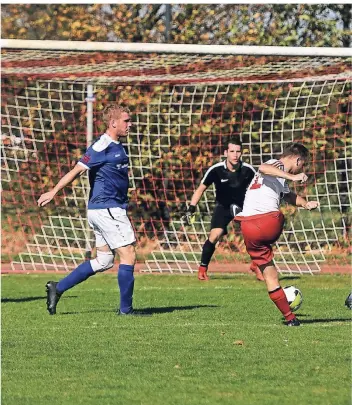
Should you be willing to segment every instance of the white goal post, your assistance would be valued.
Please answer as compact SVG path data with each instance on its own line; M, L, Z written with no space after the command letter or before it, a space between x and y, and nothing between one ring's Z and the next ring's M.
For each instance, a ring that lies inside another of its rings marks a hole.
M303 142L312 152L308 186L296 186L298 192L305 194L308 199L320 199L321 210L313 213L283 206L286 217L286 229L276 246L276 264L282 273L312 273L348 264L351 193L351 108L348 99L350 93L352 48L230 46L62 41L33 41L2 39L2 170L3 240L13 247L3 250L3 261L9 261L12 271L69 271L81 262L94 241L86 223L85 214L88 191L86 178L80 178L57 197L55 205L45 209L36 208L36 199L70 169L94 138L103 132L102 109L106 103L118 101L129 105L135 122L126 145L130 159L131 171L130 216L138 238L139 270L150 272L194 272L198 265L202 246L208 235L212 210L214 206L214 191L211 187L200 201L196 223L185 229L179 215L186 206L206 169L223 158L223 146L230 134L242 139L245 153L242 159L256 167L264 160L281 153L285 145L293 141ZM238 228L231 223L228 234L219 244L209 270L247 270L248 257Z

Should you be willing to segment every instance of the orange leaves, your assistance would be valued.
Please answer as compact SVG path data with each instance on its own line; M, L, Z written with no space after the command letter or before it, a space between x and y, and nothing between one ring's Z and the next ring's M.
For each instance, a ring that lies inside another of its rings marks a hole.
M222 44L253 45L296 45L308 46L313 44L321 46L345 46L350 32L344 26L347 12L335 5L297 5L293 4L279 5L247 5L225 4L214 5L202 4L182 4L172 6L172 14L170 40L175 43ZM66 40L85 40L147 42L165 42L165 7L157 4L146 5L136 4L85 4L81 5L67 4L54 5L42 4L30 4L18 5L4 4L2 8L2 34L3 38ZM334 19L326 17L333 15Z

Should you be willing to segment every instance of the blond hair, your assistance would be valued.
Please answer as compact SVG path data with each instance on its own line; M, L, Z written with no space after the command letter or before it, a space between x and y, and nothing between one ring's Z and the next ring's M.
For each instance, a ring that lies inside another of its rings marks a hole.
M105 107L105 108L103 112L103 116L104 122L109 123L112 119L116 119L120 118L121 114L124 112L129 114L130 112L129 108L121 105L115 104L110 104Z

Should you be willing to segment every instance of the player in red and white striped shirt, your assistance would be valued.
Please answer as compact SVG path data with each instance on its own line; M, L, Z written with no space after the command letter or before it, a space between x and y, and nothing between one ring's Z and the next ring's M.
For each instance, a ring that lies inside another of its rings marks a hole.
M288 203L310 210L317 208L319 204L317 201L307 201L289 190L287 180L303 183L307 181L307 175L302 171L309 158L309 151L302 145L298 143L291 143L284 151L279 160L272 159L261 165L247 190L244 203L243 210L236 218L241 224L241 228L247 251L253 261L262 271L268 290L269 296L284 316L289 326L299 326L299 321L292 312L290 308L284 292L280 285L277 271L273 261L273 251L271 245L277 241L282 233L284 222L284 217L279 208L282 197Z

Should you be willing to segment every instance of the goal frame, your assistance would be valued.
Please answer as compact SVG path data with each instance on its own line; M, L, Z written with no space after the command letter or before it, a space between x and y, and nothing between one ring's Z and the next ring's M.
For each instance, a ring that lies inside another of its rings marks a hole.
M177 44L144 43L106 42L70 41L34 40L0 39L0 44L1 48L22 49L80 51L124 52L133 53L169 53L194 54L243 55L266 56L308 56L315 57L319 56L336 57L348 57L352 56L352 48L341 47L337 48L329 47L296 47L274 46L230 45L211 45Z
M347 58L352 57L352 48L303 47L258 46L234 45L209 45L175 44L132 43L96 42L73 41L20 40L8 39L1 39L0 44L3 49L22 50L68 51L85 52L100 52L135 53L141 54L145 53L164 54L216 55L240 55L263 56L300 57L316 57ZM93 139L93 107L94 101L93 86L87 82L87 93L85 101L87 105L86 116L86 140L87 146L91 144ZM276 79L274 83L286 82L305 81L301 78L289 79ZM89 240L87 241L86 248L86 258L89 258L90 250ZM226 79L216 80L216 84L227 84L230 82ZM187 85L191 85L195 83L198 85L204 83L198 80L193 81L187 81ZM254 83L249 80L239 82L231 80L230 84L245 83ZM273 81L268 79L259 80L260 83L269 83ZM88 227L86 232L89 232Z

